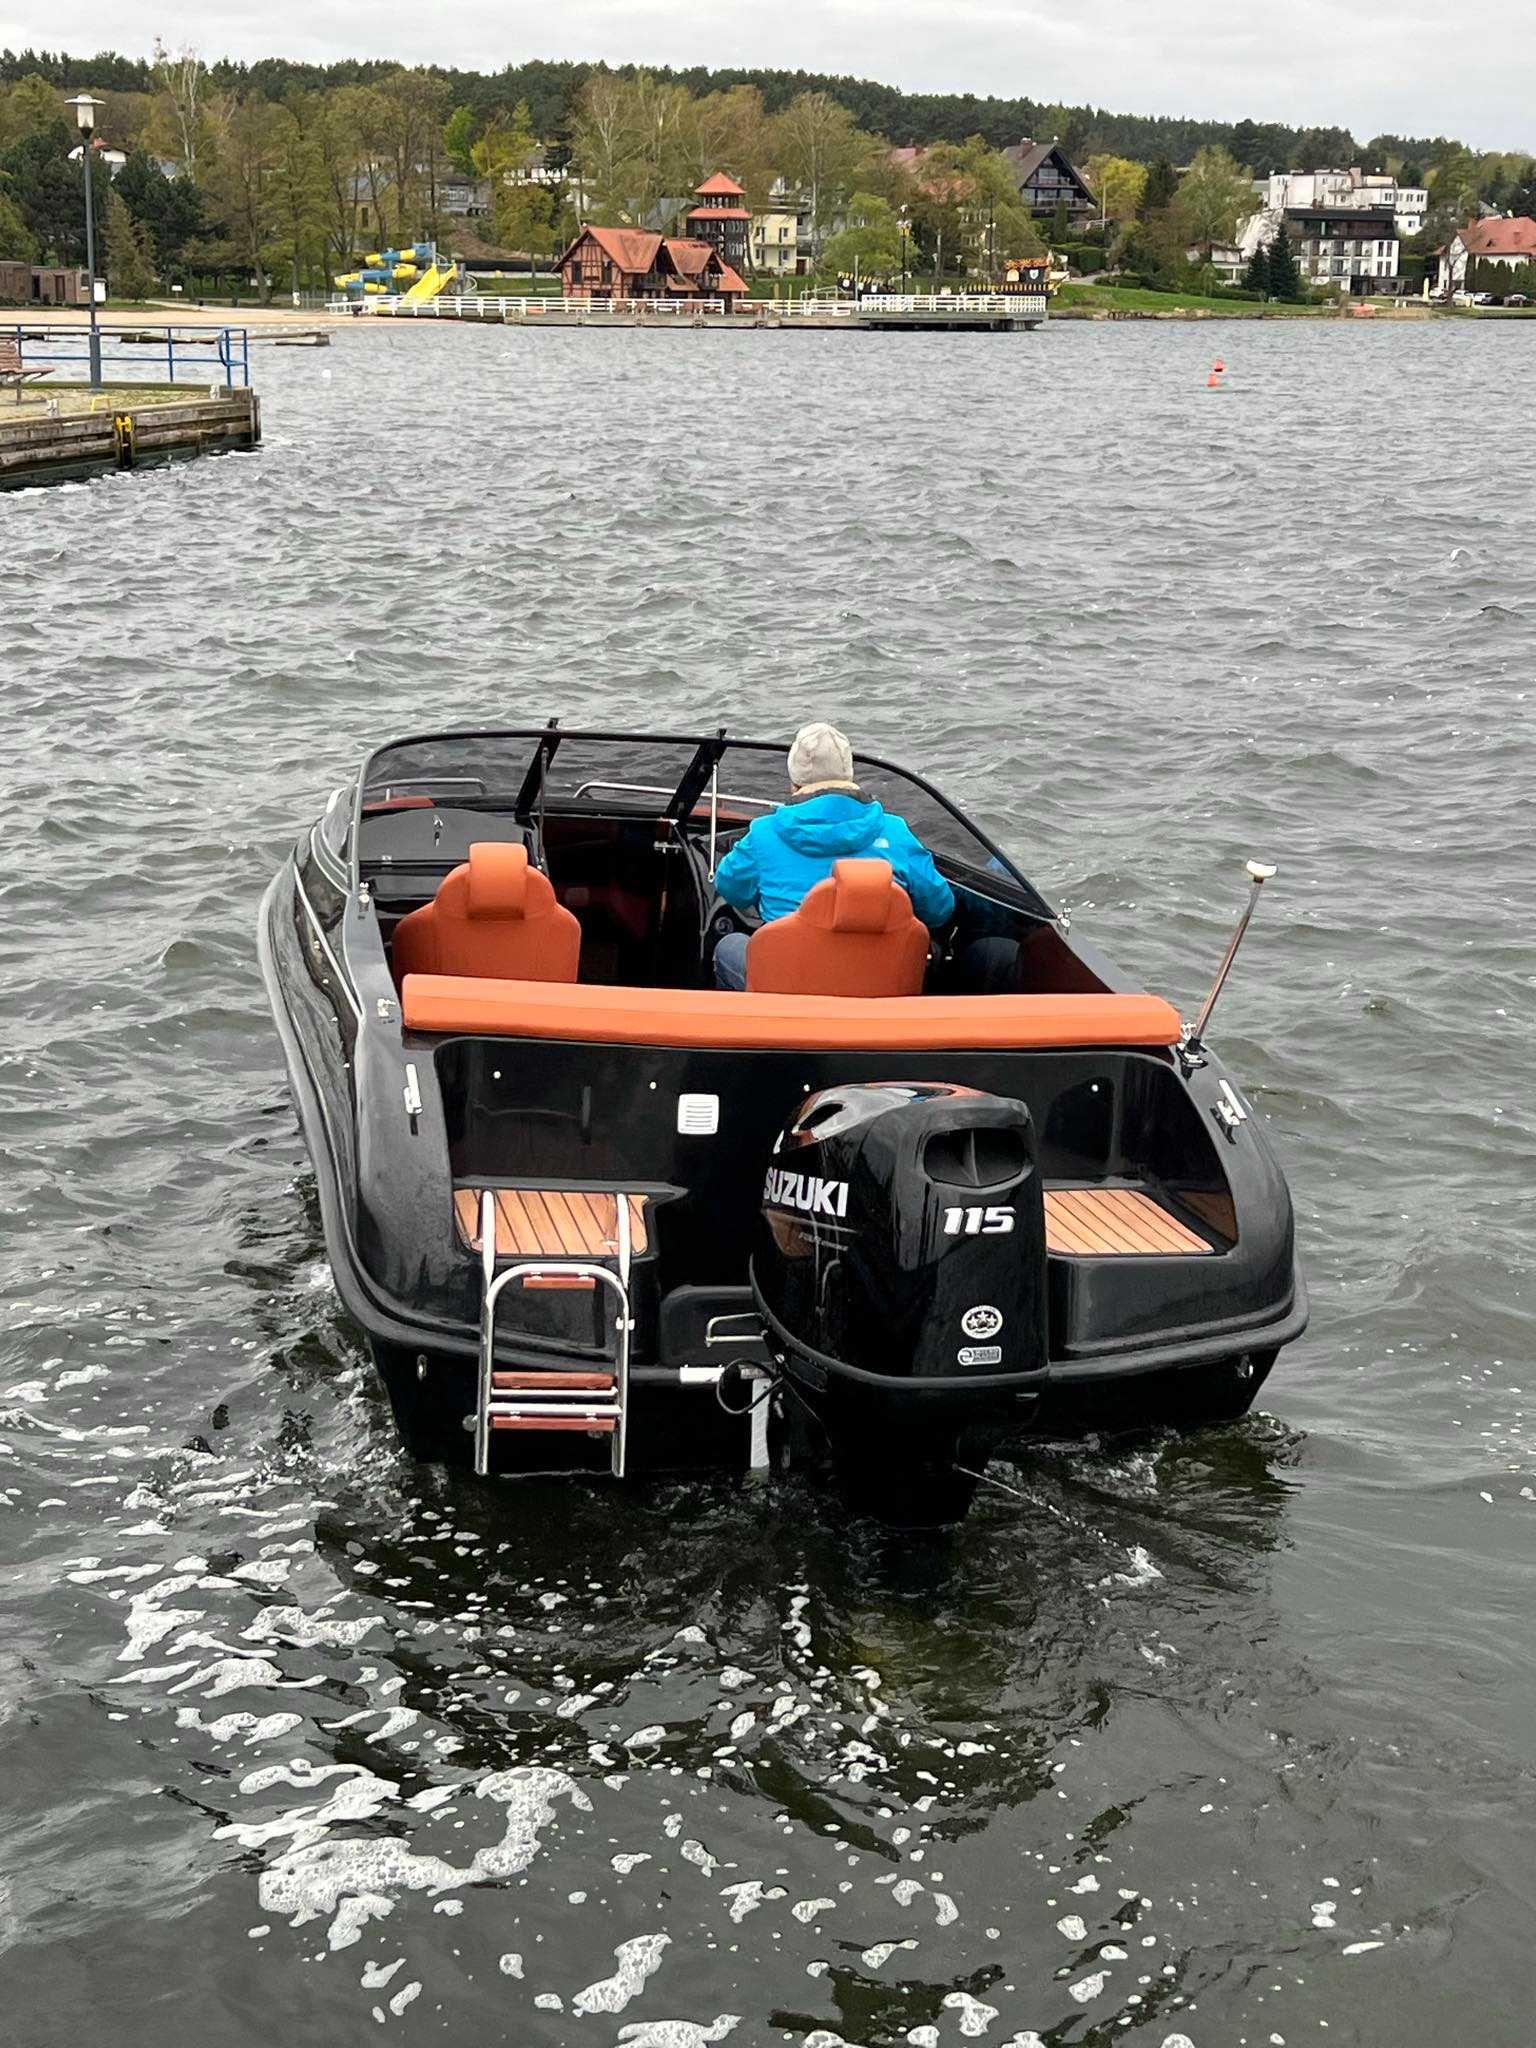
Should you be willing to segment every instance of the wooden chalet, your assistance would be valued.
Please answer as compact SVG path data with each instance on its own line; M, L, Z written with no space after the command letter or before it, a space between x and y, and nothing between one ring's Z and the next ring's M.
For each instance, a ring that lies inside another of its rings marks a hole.
M1089 221L1098 210L1098 201L1086 182L1058 143L1036 143L1028 138L1002 152L1024 204L1037 219L1051 217L1062 203L1074 225Z
M598 297L621 301L723 301L729 311L748 291L746 281L709 241L670 237L646 231L585 225L556 262L566 298Z

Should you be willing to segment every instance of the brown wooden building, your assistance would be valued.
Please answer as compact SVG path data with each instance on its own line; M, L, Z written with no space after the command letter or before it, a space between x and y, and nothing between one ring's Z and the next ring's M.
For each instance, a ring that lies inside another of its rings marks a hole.
M0 260L0 303L20 305L82 305L88 303L88 282L85 270L55 266L35 266L19 260Z
M556 261L565 296L610 298L616 301L664 300L723 301L729 309L748 292L745 279L706 241L667 237L642 230L587 226Z
M752 217L744 202L744 188L723 173L716 173L698 186L695 192L696 205L686 215L686 231L692 239L706 241L715 248L724 264L744 274L749 261L749 239Z

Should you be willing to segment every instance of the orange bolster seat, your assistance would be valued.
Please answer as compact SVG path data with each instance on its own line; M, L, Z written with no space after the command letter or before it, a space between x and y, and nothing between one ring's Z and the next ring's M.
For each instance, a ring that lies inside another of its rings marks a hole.
M913 1051L1071 1047L1168 1047L1180 1038L1180 1016L1163 998L1141 993L982 995L857 998L499 980L413 973L404 977L402 1007L405 1028L430 1033L713 1049L752 1049Z

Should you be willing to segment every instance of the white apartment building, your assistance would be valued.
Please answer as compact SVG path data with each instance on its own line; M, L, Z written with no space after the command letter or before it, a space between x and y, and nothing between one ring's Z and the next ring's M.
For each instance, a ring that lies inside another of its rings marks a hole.
M1399 237L1415 235L1423 229L1430 199L1426 188L1400 185L1390 175L1364 172L1357 166L1349 169L1308 172L1280 172L1254 182L1264 208L1276 214L1292 210L1391 208Z
M1240 224L1237 246L1245 264L1259 246L1268 246L1283 219L1300 274L1307 283L1326 285L1345 292L1372 293L1399 275L1400 239L1393 212L1388 206L1312 206L1264 208Z

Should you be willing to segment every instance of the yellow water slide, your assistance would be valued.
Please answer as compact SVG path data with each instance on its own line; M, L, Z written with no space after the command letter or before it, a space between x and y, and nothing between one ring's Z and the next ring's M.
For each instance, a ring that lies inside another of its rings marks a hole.
M452 264L445 266L435 262L403 296L402 303L409 304L425 302L436 298L453 284L457 275L457 266Z

